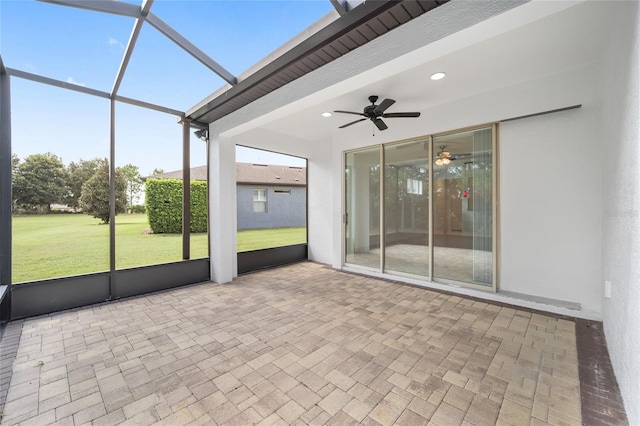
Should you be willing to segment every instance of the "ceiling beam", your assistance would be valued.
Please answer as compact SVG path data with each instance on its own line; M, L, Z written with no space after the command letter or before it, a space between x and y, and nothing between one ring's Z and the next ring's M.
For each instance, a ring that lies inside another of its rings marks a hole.
M200 49L155 15L150 10L153 1L147 0L143 1L142 7L122 2L111 0L38 0L43 2L82 9L125 16L147 21L151 25L228 83L232 85L237 84L237 78L223 67L207 55ZM114 84L114 88L117 92L118 87ZM119 76L120 80L123 76Z
M365 2L362 0L329 0L334 7L337 12L342 16L348 13L356 7Z
M334 8L338 13L341 16L345 15L348 11L347 9L348 5L346 1L347 0L330 0L331 3Z
M143 0L141 10L141 15L144 17L148 16L148 15L155 0Z
M155 15L150 12L146 18L147 22L203 64L231 85L236 85L238 81L236 77L207 55L201 50Z
M130 36L120 65L111 91L111 96L113 97L117 95L119 89L123 79L141 30L144 23L144 17L148 15L153 4L154 0L144 0L141 10L141 17L136 20Z
M65 6L94 11L112 14L129 17L138 18L142 16L141 11L141 7L128 3L110 0L37 0L42 2Z
M181 118L181 119L185 117L185 113L181 111L177 110L171 108L158 105L118 95L117 94L114 98L115 101L117 101L140 107L165 113L176 116Z
M105 92L79 85L46 77L10 68L7 68L7 71L10 76L16 77L56 87L72 90L83 93L103 98L110 99L110 93Z
M185 117L185 113L182 111L122 96L116 95L113 98L109 93L79 85L34 74L6 67L6 71L9 76L20 78L31 81L52 86L75 91L87 94L106 99L113 99L116 101L161 112L180 117L181 119Z

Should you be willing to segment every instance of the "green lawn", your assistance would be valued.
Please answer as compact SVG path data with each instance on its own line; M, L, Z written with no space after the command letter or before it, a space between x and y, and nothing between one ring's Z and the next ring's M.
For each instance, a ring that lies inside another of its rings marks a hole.
M88 215L72 214L51 215L14 216L12 221L13 231L13 271L13 282L19 282L104 271L109 270L109 226ZM116 217L116 268L120 269L182 260L182 236L177 234L150 234L146 215L121 214ZM238 231L238 251L244 251L302 243L306 242L306 228L288 228ZM207 235L203 233L191 234L191 259L207 257Z
M240 252L275 247L305 243L306 241L306 227L292 227L290 228L256 229L246 230L239 230L237 233L237 251Z

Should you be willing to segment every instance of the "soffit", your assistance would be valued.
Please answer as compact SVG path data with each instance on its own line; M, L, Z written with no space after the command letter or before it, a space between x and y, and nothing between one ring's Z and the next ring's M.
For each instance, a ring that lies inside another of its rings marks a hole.
M477 94L488 92L575 68L589 66L602 60L608 37L615 23L613 17L619 2L600 2L586 1L539 20L523 25L489 38L472 42L467 45L408 69L402 69L402 57L389 65L397 64L400 71L390 76L364 76L350 80L349 89L334 97L322 99L311 106L260 124L260 128L285 137L313 142L341 134L372 135L372 123L359 123L344 130L337 127L357 118L342 114L335 114L329 118L321 118L321 112L339 110L360 111L368 104L367 96L378 95L381 100L388 97L398 101L386 112L409 111L420 111L424 114L418 119L394 119L386 121L391 130L416 122L426 122L425 128L434 127L428 112L437 108ZM447 78L436 82L429 80L429 75L436 71L447 71ZM257 130L252 132L253 139L259 140L260 134ZM278 149L266 145L264 149Z
M284 54L227 90L210 100L206 100L187 113L187 118L204 123L210 123L235 111L246 105L334 60L403 24L439 6L449 0L382 0L378 1L365 2L300 43Z

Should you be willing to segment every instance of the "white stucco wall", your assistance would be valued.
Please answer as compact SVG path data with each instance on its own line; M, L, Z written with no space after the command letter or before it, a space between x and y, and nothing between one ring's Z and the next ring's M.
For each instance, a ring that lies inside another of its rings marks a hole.
M339 202L333 195L331 191L331 165L333 160L330 154L331 150L324 150L308 159L308 191L308 254L310 260L329 264L333 261L331 255L333 251L331 233L332 229L331 212L335 211L334 205Z
M231 282L233 278L237 276L237 206L235 154L235 145L227 142L219 136L214 126L210 126L210 132L208 152L209 156L209 180L212 184L208 185L209 211L216 213L209 216L209 243L211 256L210 261L211 278L214 282L221 283Z
M283 134L262 129L257 131L251 131L229 138L228 142L239 145L250 146L254 148L270 150L307 159L307 168L308 178L307 185L308 251L309 259L319 262L328 264L332 263L333 241L331 234L332 224L331 219L335 201L331 193L332 169L332 159L331 141L324 141L314 144Z
M334 157L339 159L346 150L497 121L508 118L579 104L584 105L579 109L508 122L501 124L499 134L500 159L499 166L500 192L500 239L499 288L506 291L578 303L584 310L599 318L601 311L601 225L601 141L597 85L599 76L597 63L473 96L426 111L421 119L404 121L402 126L391 126L386 132L363 136L361 129L354 126L334 138ZM343 165L335 160L333 190L335 203L340 201ZM334 248L341 244L342 215L334 214ZM340 253L333 253L333 267L341 267Z
M601 154L601 140L598 122L598 109L591 103L579 109L505 123L500 128L500 250L500 290L580 303L583 310L601 313L601 286L600 282L601 194L600 182Z
M603 113L603 227L602 248L603 270L602 279L612 282L611 299L603 298L603 321L608 348L624 401L630 425L640 425L640 165L640 66L640 7L638 2L628 2L618 16L616 30L612 35L602 83L602 92L605 99Z
M327 139L309 143L260 127L268 122L268 114L277 119L297 102L289 99L297 88L311 92L317 83L319 92L332 91L324 88L327 81L312 73L291 84L290 90L281 95L291 103L278 109L279 93L268 94L261 102L271 106L251 121L239 122L253 116L250 108L261 109L257 102L242 111L248 115L234 114L221 122L234 143L267 148L309 158L309 246L311 259L342 267L343 215L343 154L346 150L493 122L505 119L578 104L584 105L581 109L503 124L500 134L501 227L500 290L578 303L595 318L601 318L601 286L600 219L601 215L599 105L597 88L599 64L589 64L575 69L539 71L537 78L522 76L520 82L484 91L476 89L473 94L423 110L421 119L405 120L383 132L364 134L360 125L340 130ZM345 67L357 59L348 55L335 62ZM394 37L377 39L377 45L396 44ZM377 54L366 46L357 55ZM404 58L398 58L398 64L406 62ZM305 98L299 103L310 102L310 98Z
M569 4L539 2L537 7L517 7L525 1L508 2L494 0L480 3L450 2L422 17L412 21L311 73L219 120L215 125L229 142L301 156L309 159L309 250L312 259L340 267L342 258L342 196L342 173L342 151L350 148L422 135L539 111L543 109L566 106L567 99L555 95L563 95L563 90L547 99L531 92L529 102L524 104L513 101L523 94L514 91L512 100L507 93L498 95L504 102L500 111L486 111L484 103L494 101L491 97L479 97L433 109L425 114L426 120L407 122L379 135L371 142L363 140L357 126L342 130L333 136L310 143L272 132L262 127L312 105L332 99L346 92L375 83L375 81L434 59L481 39L490 38L502 32L567 8ZM515 10L517 24L502 14L511 9ZM483 20L496 15L498 22L490 25ZM463 35L456 32L469 27L471 32Z

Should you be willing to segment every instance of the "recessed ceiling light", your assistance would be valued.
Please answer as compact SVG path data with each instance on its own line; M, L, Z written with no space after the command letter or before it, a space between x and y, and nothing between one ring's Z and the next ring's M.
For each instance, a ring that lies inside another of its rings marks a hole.
M332 113L330 112L323 112L321 115L324 117L331 117L332 115Z
M447 75L443 72L437 72L433 74L432 73L431 78L430 76L431 80L440 80L442 79Z

